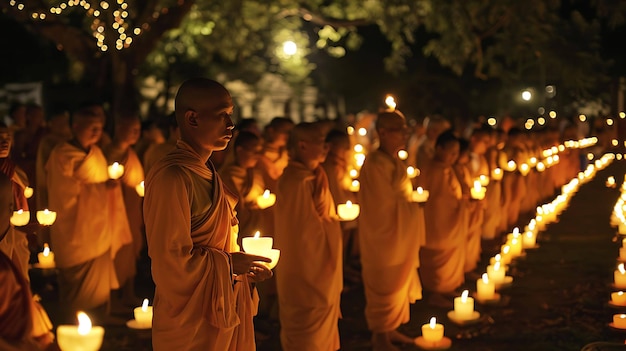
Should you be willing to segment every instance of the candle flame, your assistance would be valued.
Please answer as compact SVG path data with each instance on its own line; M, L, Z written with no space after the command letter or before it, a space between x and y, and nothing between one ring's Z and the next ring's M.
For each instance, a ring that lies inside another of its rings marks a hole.
M499 168L495 168L494 171L494 172L496 175L500 175L502 172L503 171Z
M626 319L626 314L620 314L619 318L622 319Z
M418 187L417 190L418 193L421 194L422 194L424 190L423 189L422 187Z
M17 214L21 215L24 211L22 210L24 209L19 209L17 212L16 210Z
M482 276L482 278L481 278L484 283L486 284L490 283L489 282L488 274L487 273L483 273Z
M494 266L494 271L498 271L500 268L500 263L499 261L495 263Z
M411 166L410 166L408 167L407 168L407 175L411 178L412 178L419 175L419 171L418 169Z
M256 231L254 235L254 238L257 239L260 237L260 231Z
M618 293L617 291L617 295L621 296L622 295L625 293L623 291L619 291Z
M618 269L621 275L626 274L626 271L624 267L624 263L620 263L618 266Z
M501 254L497 254L494 256L494 260L497 262L501 261Z
M461 301L464 303L466 303L469 295L469 291L468 290L464 290L462 293L461 297Z
M119 163L117 162L115 162L112 164L113 168L118 168L119 167Z
M520 231L519 227L515 227L513 230L513 234L516 235L514 234L519 234L520 232Z
M149 301L146 297L143 301L141 308L143 312L147 312L148 308Z
M347 134L349 135L353 135L354 133L354 127L350 126L348 126L347 129Z
M43 254L43 256L49 256L50 252L50 249L48 244L46 243L44 243Z
M356 144L353 149L356 153L360 153L363 152L364 149L362 145L360 144Z
M80 310L77 314L78 323L78 334L81 335L87 335L91 331L92 325L91 321L87 314L81 311Z
M434 317L432 317L429 324L431 329L435 329L436 325L436 318Z
M511 171L515 170L516 166L516 165L515 161L511 160L509 161L508 161L507 165L510 171L511 169Z
M504 254L508 254L510 250L510 246L509 245L505 245L502 249L502 251Z
M358 134L361 136L366 136L367 134L367 129L363 128L359 128L358 130Z
M527 233L526 231L526 236L529 238L531 238L535 235L530 231L528 231Z
M352 186L355 187L359 186L359 184L360 184L358 180L353 180L352 182Z
M398 152L398 156L400 160L406 160L408 157L408 152L405 150L399 150Z
M346 203L346 207L348 208L352 207L352 203L349 199Z
M512 244L514 245L518 243L518 239L517 238L513 238L511 241Z
M395 111L397 104L394 97L391 95L387 95L385 99L385 103L390 110Z
M263 194L262 196L267 199L269 198L270 194L270 193L269 189L266 189Z
M475 180L474 182L474 186L473 186L475 190L476 191L481 191L482 186L481 185L479 180Z

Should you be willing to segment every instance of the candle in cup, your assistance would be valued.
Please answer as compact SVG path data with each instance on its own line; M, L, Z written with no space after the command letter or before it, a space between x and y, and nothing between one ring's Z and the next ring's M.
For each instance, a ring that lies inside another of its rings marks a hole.
M399 150L397 154L399 159L402 160L406 160L408 157L408 152L405 150Z
M436 318L432 317L429 323L422 325L421 329L422 331L422 335L425 341L432 344L435 344L439 342L443 339L444 331L444 327L442 324L436 323Z
M477 293L476 297L481 300L490 300L494 299L495 295L495 285L489 278L487 273L483 273L482 278L477 280Z
M147 328L152 326L153 307L148 305L150 300L144 298L142 306L134 308L134 317L138 325L141 327Z
M42 252L38 253L38 258L39 266L42 268L51 268L55 266L54 258L54 254L50 249L48 244L44 242L44 248Z
M28 224L30 220L30 213L29 211L25 211L21 209L17 211L14 211L12 216L10 219L11 224L15 226L24 226Z
M481 186L485 187L489 184L490 180L486 175L480 175L478 179L481 185Z
M615 328L624 329L626 329L626 314L615 314L613 317L613 324Z
M482 187L479 180L475 180L474 182L474 186L470 189L470 194L472 199L478 200L482 200L485 198L486 190L486 189Z
M77 318L78 316L79 326L67 325L60 325L57 329L57 341L59 348L63 351L96 351L100 349L105 331L103 327L99 326L92 327L89 317L83 312L78 312Z
M108 174L110 179L119 179L124 173L124 166L118 163L119 162L114 162L112 165L108 166Z
M613 304L618 305L626 305L626 294L622 291L617 291L619 292L615 292L611 293L611 300Z
M624 267L624 263L621 263L618 265L618 269L614 271L614 278L615 286L619 288L626 288L626 271Z
M38 222L42 225L48 226L53 224L55 222L57 214L55 211L51 211L47 209L37 211L36 215L37 219Z
M256 231L254 237L246 237L242 239L242 245L245 252L250 254L262 256L267 257L267 256L273 245L273 238L269 237L261 237L259 231Z
M495 168L492 172L491 177L493 180L498 181L502 179L503 177L503 172L501 168Z
M474 311L474 298L468 297L469 291L465 289L460 297L454 297L454 312L457 318L463 320L470 320Z
M144 197L145 193L145 185L144 181L141 181L135 188L135 189L137 193L140 197Z
M359 181L355 179L354 181L353 179L349 187L349 191L354 192L358 192L360 189L360 183Z
M34 192L33 188L27 186L27 187L24 188L24 195L26 199L31 198Z
M416 168L412 166L408 166L410 167L407 167L407 176L412 179L413 178L417 177L420 173L419 169Z
M358 204L354 204L350 201L348 201L344 204L339 204L337 207L337 213L340 218L344 220L350 221L356 219L359 215L360 211L360 207Z
M503 282L505 278L505 273L506 275L505 269L501 266L500 262L497 262L493 265L489 265L487 268L488 279L494 282L494 284L499 284Z
M412 198L413 202L415 202L422 203L427 201L429 197L429 192L428 190L424 190L422 187L418 187L415 191L412 192Z
M263 209L268 208L274 205L276 200L276 195L272 193L270 193L269 189L266 189L262 195L258 197L257 198L257 204L260 209Z

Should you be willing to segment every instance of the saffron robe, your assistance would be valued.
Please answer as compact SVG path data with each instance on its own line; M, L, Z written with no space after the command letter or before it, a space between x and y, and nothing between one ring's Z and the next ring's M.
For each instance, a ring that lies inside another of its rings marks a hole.
M107 162L100 148L94 145L86 152L67 142L55 146L47 163L49 199L50 209L57 212L56 222L51 228L51 246L55 253L56 264L59 269L60 290L63 298L77 309L87 309L96 307L109 301L111 290L119 287L113 264L113 259L121 247L132 241L120 187L109 188L106 184L108 179Z
M407 176L405 164L379 150L369 153L361 170L360 178L361 184L359 195L361 210L359 221L359 228L362 272L366 301L365 314L369 329L375 332L385 332L394 330L410 320L409 305L422 298L422 289L418 269L420 265L419 256L420 247L425 244L425 229L424 212L418 203L411 202L412 184Z
M483 224L482 227L482 239L488 240L492 240L496 238L497 229L501 218L502 209L501 205L502 199L502 181L491 178L486 190L485 205ZM488 170L488 176L491 176L493 170L498 166L498 162L497 158L499 153L497 149L493 148L489 148L486 155L489 167Z
M481 236L483 219L484 219L483 200L478 201L474 200L467 203L467 225L465 229L466 236L464 246L464 255L465 257L464 272L470 272L474 270L480 260L481 248ZM476 176L471 171L469 165L463 165L457 164L454 168L458 180L459 180L464 198L470 198L470 190L473 185L475 179L481 174L486 174L486 170Z
M235 348L239 350L254 350L254 340L248 340L253 333L250 329L251 321L244 321L240 327L240 316L250 316L253 312L240 310L251 306L249 290L236 290L244 287L242 282L236 284L234 290L229 251L235 248L233 232L237 230L237 221L234 211L236 197L223 187L222 182L209 162L209 168L187 143L179 141L173 151L159 161L148 174L145 182L144 215L149 254L152 260L153 279L156 284L152 336L154 350L196 350L221 351ZM246 299L237 303L237 297Z
M429 199L425 204L426 232L426 244L420 251L420 259L421 263L420 274L424 288L430 291L440 293L448 293L453 291L464 282L464 270L465 258L464 245L467 227L467 208L462 198L461 187L451 167L446 167L434 159L422 174L424 187L431 193Z
M326 175L319 165L313 172L300 163L290 161L278 183L277 200L275 207L275 246L281 250L281 260L276 268L282 348L286 351L297 350L335 351L340 348L338 325L340 314L340 296L342 289L342 236Z

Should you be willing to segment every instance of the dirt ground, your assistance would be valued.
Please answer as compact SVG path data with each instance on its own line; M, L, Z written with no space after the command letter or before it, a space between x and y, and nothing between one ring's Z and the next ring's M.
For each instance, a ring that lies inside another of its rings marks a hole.
M445 325L445 335L452 340L451 351L581 350L586 344L601 341L624 345L626 333L612 330L608 325L618 310L608 305L616 262L621 241L616 239L616 231L609 226L609 217L619 193L618 189L605 188L604 181L612 174L620 183L626 170L626 161L613 164L599 173L593 181L583 185L557 223L552 224L538 236L539 248L527 251L527 255L513 264L509 273L514 280L511 286L501 291L501 303L493 305L475 305L482 316L477 323L463 327L456 326L446 316L449 309L432 307L422 300L411 307L411 321L400 329L411 336L420 336L420 326L434 316ZM342 350L371 350L370 339L363 313L365 303L362 288L357 285L342 296L343 319L339 322ZM151 350L150 332L133 330L120 323L105 323L106 333L102 350ZM32 278L34 290L42 294L44 303L55 325L60 324L62 307L57 302L54 275L45 276L33 271ZM258 343L258 350L280 350L277 323L269 320L257 320L257 326L270 337ZM153 286L149 276L149 265L144 260L137 279L139 296L153 296ZM132 309L113 308L120 321L132 319ZM479 267L484 272L488 258L496 252L488 249ZM528 222L530 214L520 219L521 226ZM475 280L466 284L471 291L475 290ZM402 350L420 350L412 346L404 346Z

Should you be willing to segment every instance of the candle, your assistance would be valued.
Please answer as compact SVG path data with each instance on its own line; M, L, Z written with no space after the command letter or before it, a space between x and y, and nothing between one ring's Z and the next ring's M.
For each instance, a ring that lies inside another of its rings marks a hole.
M479 200L483 200L485 197L486 192L486 188L482 187L479 180L474 180L474 185L470 190L471 195L472 199Z
M42 268L53 268L55 265L54 258L54 254L50 249L48 244L44 242L44 248L42 252L38 253L38 257L39 267Z
M491 177L494 181L498 181L502 179L503 177L503 173L502 169L498 168L496 168L492 171L491 176Z
M490 180L486 175L480 175L478 179L478 182L479 180L481 186L485 187L489 184Z
M536 166L536 170L539 172L541 172L545 171L546 168L544 163L542 162L538 162Z
M348 201L344 204L339 204L337 207L337 212L340 218L344 220L350 221L356 219L359 215L360 211L360 207L358 204L354 204L350 201Z
M616 287L621 288L626 288L626 271L624 268L624 263L621 263L618 265L618 269L614 271L614 282Z
M360 189L360 183L359 181L355 179L354 181L353 179L349 187L349 191L354 192L358 192Z
M420 173L419 169L415 168L411 166L407 167L407 176L412 179L413 178L417 177Z
M360 144L356 144L353 148L354 152L357 153L362 153L364 151L364 147Z
M489 265L487 268L487 273L489 280L493 281L495 285L496 284L499 284L503 282L505 278L505 269L501 267L501 262L497 262L493 265Z
M355 178L358 177L358 170L357 170L353 168L354 169L350 169L349 174L349 175L351 178Z
M24 190L24 195L27 199L32 197L32 196L34 192L33 188L27 186Z
M512 160L509 160L506 166L506 170L510 172L512 172L516 170L517 168L516 162Z
M511 261L513 257L512 253L511 252L511 246L506 244L501 247L501 260L504 265L508 265Z
M276 200L276 195L272 193L267 189L266 189L263 194L256 199L258 207L261 209L265 209L270 207L274 205Z
M432 317L429 323L422 325L421 330L422 328L422 335L425 341L431 344L435 344L439 342L443 339L444 331L444 327L442 324L436 323L436 318Z
M625 261L626 261L626 248L622 247L619 250L619 256L620 260Z
M536 246L536 235L531 231L526 231L523 236L522 239L523 248L532 248Z
M267 257L271 259L271 262L267 263L268 262L261 262L264 264L270 269L273 269L277 264L280 257L280 250L278 249L271 249L268 253Z
M92 327L89 317L83 312L79 312L77 316L79 322L79 326L65 325L60 325L57 329L57 341L59 348L63 351L96 351L100 349L104 334L104 328L100 326Z
M272 249L273 243L273 238L269 237L260 237L260 232L256 231L254 237L246 237L242 239L242 245L245 252L250 254L262 256L267 257L268 252Z
M142 305L142 306L134 308L134 317L139 327L148 328L152 326L153 310L153 306L148 306L149 302L149 299L144 299Z
M626 294L622 291L617 291L619 292L615 292L611 293L611 300L613 304L618 305L626 305Z
M510 252L512 257L516 257L521 255L523 247L522 246L522 242L520 238L520 234L517 234L517 236L514 236L511 240L509 244L510 248Z
M389 111L395 111L397 105L395 100L393 96L391 95L387 95L385 99L385 103L387 106Z
M37 220L41 225L48 226L52 225L55 222L57 214L55 211L51 211L47 209L45 209L36 212L36 216Z
M468 297L469 291L465 289L460 297L454 297L454 311L457 318L463 320L467 320L471 319L474 311L474 298Z
M144 181L141 181L135 188L135 189L137 193L140 197L144 197L145 193L145 185Z
M626 329L626 314L615 314L613 317L613 326L616 328L622 329Z
M30 219L30 213L29 211L25 211L21 209L17 211L14 211L12 216L10 219L11 224L15 226L23 226L29 223Z
M607 187L611 187L611 188L615 187L616 184L614 176L611 176L607 178L606 185Z
M118 163L119 162L114 162L112 165L108 166L108 174L110 179L119 179L124 173L124 166Z
M429 192L428 190L424 190L422 187L418 187L417 190L413 191L412 194L412 201L415 202L422 203L427 201L429 197Z
M366 157L365 154L361 153L356 153L354 156L356 165L360 168L364 163Z
M528 164L525 163L521 163L519 167L520 174L523 176L525 176L530 172L530 168Z
M495 295L495 284L489 278L487 273L483 273L482 278L477 280L477 293L476 297L480 300L490 300L494 299Z
M397 154L399 159L402 160L406 160L408 157L408 152L405 150L399 150Z

